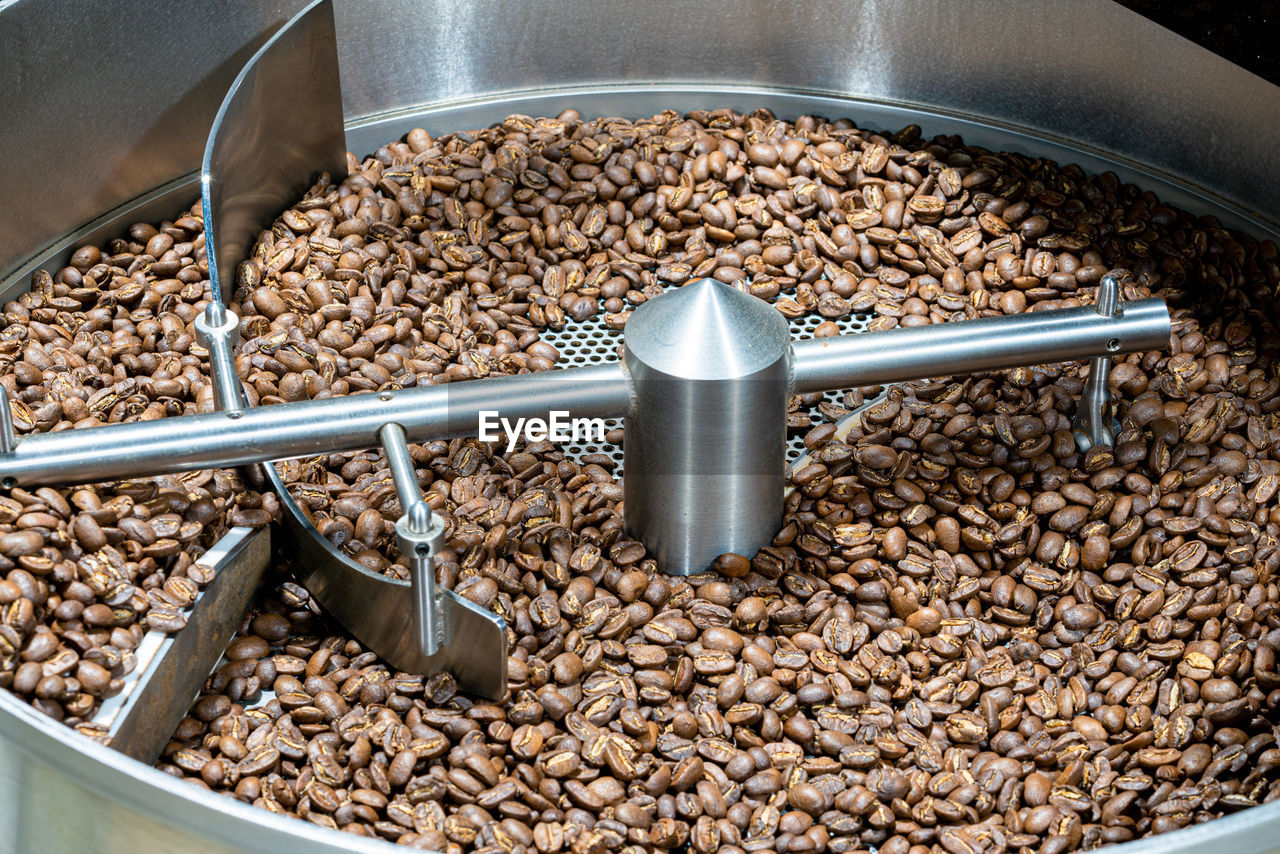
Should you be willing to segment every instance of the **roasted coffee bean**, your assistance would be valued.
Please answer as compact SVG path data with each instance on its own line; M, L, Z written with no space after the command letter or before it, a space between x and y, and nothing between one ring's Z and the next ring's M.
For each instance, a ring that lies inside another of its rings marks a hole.
M273 614L261 614L253 620L252 627L254 635L272 643L279 643L284 641L289 637L290 627L289 621L284 617Z
M3 646L23 647L19 634L39 629L15 658L0 648L0 681L45 711L97 736L102 732L91 719L99 701L115 692L136 664L128 653L138 645L144 628L167 632L179 631L203 581L194 561L227 528L227 517L241 505L260 506L264 499L245 487L237 473L223 471L160 477L66 489L6 490L0 501L0 563ZM188 328L208 297L202 269L203 241L201 219L186 212L173 222L136 225L108 251L89 246L76 250L70 266L52 276L42 271L33 276L32 291L7 305L3 325L12 340L24 342L0 370L9 385L15 425L20 432L45 431L195 413L208 395L208 370ZM18 676L25 659L64 681L63 690L43 679L32 681L29 667Z
M250 635L234 640L227 649L225 654L227 658L233 661L245 659L259 659L269 654L271 648L264 640L254 635Z

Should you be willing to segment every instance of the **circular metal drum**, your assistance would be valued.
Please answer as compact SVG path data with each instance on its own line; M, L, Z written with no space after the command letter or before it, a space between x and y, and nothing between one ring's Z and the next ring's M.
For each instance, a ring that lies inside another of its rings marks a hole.
M1106 0L1032 6L1015 0L956 0L950 3L819 0L812 2L520 2L393 0L376 4L339 0L336 10L349 150L362 154L418 125L434 132L484 126L513 113L550 116L571 107L583 114L641 116L663 109L769 108L782 118L806 114L849 117L865 128L919 124L926 134L959 133L971 144L1074 162L1090 172L1110 169L1179 206L1271 238L1280 219L1280 172L1270 168L1280 113L1280 90ZM5 187L6 213L0 217L0 288L8 299L25 288L34 268L58 269L73 245L113 234L129 222L172 215L199 194L194 179L212 116L240 66L303 3L299 0L190 4L181 12L158 0L98 4L89 0L16 0L0 4L0 26L6 49L0 59L0 183ZM391 851L390 844L326 830L199 789L88 740L0 690L0 849L18 851L170 852ZM1123 852L1190 852L1225 843L1241 854L1271 850L1280 827L1280 805L1269 803L1220 820L1118 847Z

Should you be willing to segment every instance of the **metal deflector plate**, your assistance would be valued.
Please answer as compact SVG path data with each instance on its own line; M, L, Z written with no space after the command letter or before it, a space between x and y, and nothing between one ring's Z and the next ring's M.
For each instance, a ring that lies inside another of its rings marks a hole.
M152 765L158 758L238 628L271 558L271 528L232 528L196 561L213 569L215 578L200 594L187 615L188 625L172 636L156 631L148 632L135 652L138 662L121 692L103 702L92 722L96 727L105 727L108 744L119 752Z

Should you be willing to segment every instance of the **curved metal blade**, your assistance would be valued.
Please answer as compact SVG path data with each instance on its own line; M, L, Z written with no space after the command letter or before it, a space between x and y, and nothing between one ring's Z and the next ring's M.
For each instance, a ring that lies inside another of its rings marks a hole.
M234 294L236 265L248 256L258 233L311 187L319 173L327 171L335 183L346 175L346 152L335 26L331 0L317 0L285 24L247 63L230 88L214 120L202 162L202 201L209 275L214 297L227 305Z
M448 589L438 589L441 614L441 635L446 639L435 656L424 655L413 631L413 600L409 583L371 572L338 551L311 525L293 500L272 464L262 466L285 509L286 553L292 554L294 574L323 607L377 655L405 672L427 675L443 671L451 672L461 689L492 699L501 699L507 690L507 653L505 620Z

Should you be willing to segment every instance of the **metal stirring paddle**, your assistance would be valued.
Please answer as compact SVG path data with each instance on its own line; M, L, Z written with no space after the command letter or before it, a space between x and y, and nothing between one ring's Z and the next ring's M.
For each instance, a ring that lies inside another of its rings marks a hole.
M202 196L210 280L214 298L196 324L199 341L209 352L217 408L228 413L243 410L244 402L232 351L238 335L238 319L224 307L234 292L233 272L252 247L255 235L310 187L318 170L327 171L335 182L345 174L346 154L335 31L331 0L318 0L282 27L248 63L228 92L211 130L202 168ZM365 645L395 667L415 674L451 673L462 690L499 700L507 690L506 624L501 617L435 583L433 559L443 544L444 521L433 517L423 498L401 426L390 422L379 433L405 513L396 525L398 545L411 564L409 583L369 571L333 546L312 524L294 500L272 464L262 466L284 509L285 546L297 578L324 608Z

